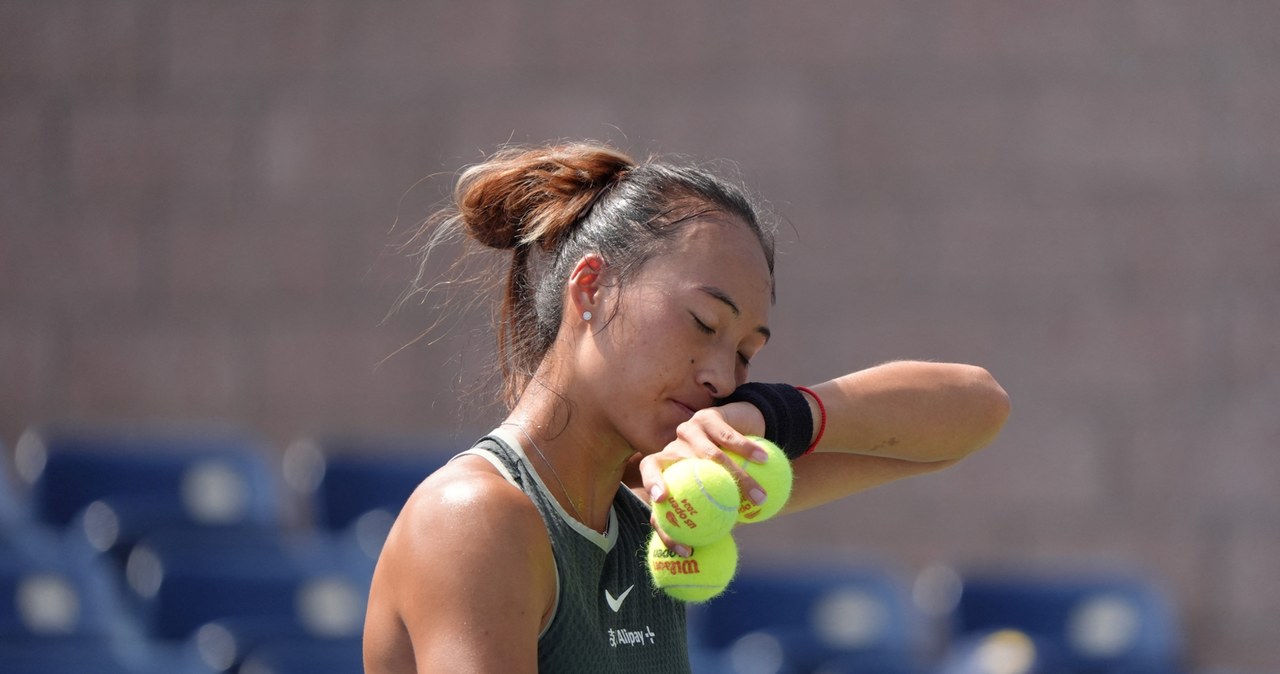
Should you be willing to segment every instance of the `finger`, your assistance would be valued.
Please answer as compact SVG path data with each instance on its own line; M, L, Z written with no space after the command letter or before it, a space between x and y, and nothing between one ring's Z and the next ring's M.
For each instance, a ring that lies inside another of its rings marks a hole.
M736 402L719 406L715 408L727 424L742 434L759 436L763 436L765 432L765 424L763 415L758 408L748 402Z
M639 466L640 476L646 492L649 496L651 504L660 501L666 497L667 491L665 483L662 478L662 472L681 457L667 455L663 452L648 456L641 460Z
M683 425L676 430L683 441L696 449L703 458L714 460L732 474L738 485L741 497L746 498L757 505L762 505L767 498L767 494L761 485L746 471L740 461L749 458L754 458L754 454L744 447L754 448L768 458L763 449L726 425L720 425L719 437L724 438L732 436L738 451L732 453L723 449L712 440L716 431L711 430L709 435L707 425L715 426L715 422L707 421L701 425L694 423L687 427Z
M716 450L731 452L756 463L764 463L769 456L759 444L747 438L736 424L745 424L751 414L758 416L759 412L754 407L744 403L737 403L720 408L710 408L700 411L689 422L700 428L701 432L714 445Z
M719 446L726 451L737 455L753 463L762 464L768 460L769 455L759 443L731 429L729 431L721 434L718 440Z
M718 417L709 415L696 416L689 421L679 425L676 430L678 443L683 443L691 451L692 455L722 463L728 458L722 444L722 439L730 438L737 433Z
M767 494L760 483L752 477L736 462L731 462L734 464L731 470L738 484L740 495L746 498L757 505L761 505L767 500Z

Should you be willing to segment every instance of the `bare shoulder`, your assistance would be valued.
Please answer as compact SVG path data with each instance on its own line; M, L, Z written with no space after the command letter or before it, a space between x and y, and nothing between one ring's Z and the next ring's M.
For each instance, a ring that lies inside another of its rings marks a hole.
M488 563L493 552L515 550L538 546L539 540L549 544L544 524L536 508L525 493L511 483L494 467L481 457L465 456L454 460L423 481L407 501L389 535L384 550L393 560L406 553L414 562L444 554L458 562L474 553L483 557L469 562Z
M555 570L549 537L538 511L526 495L483 458L466 456L456 459L424 481L407 501L386 540L371 586L365 636L366 665L374 671L416 671L467 671L500 667L521 672L536 654L537 635L555 603ZM480 634L504 634L512 647L507 652L479 639ZM468 625L485 625L484 632L464 629Z
M425 507L479 507L485 509L496 506L518 507L527 505L532 513L536 514L536 510L523 491L513 484L489 461L474 455L464 455L453 460L424 480L411 496L406 506L412 516L415 510Z

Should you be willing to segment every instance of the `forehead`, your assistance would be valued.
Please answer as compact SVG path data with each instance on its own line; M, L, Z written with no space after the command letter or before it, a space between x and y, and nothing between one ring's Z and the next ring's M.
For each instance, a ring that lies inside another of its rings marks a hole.
M665 281L682 287L693 288L708 286L720 288L734 297L735 302L751 305L766 314L772 299L773 281L760 239L743 223L729 216L702 216L685 226L667 250L655 257L646 265L661 273Z

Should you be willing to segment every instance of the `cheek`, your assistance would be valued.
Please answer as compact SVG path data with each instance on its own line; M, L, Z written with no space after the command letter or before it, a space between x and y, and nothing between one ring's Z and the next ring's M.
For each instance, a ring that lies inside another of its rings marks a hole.
M627 407L644 406L664 400L682 388L682 384L691 367L687 349L655 339L636 343L623 357L613 361L609 376L613 396L629 401ZM644 414L651 414L653 410L645 410Z
M691 335L692 329L678 310L636 303L622 308L607 329L613 334L600 334L601 340L598 346L602 360L601 365L614 385L623 385L635 389L625 392L613 391L638 402L661 399L671 388L681 388L699 354L700 344L693 341L698 335Z

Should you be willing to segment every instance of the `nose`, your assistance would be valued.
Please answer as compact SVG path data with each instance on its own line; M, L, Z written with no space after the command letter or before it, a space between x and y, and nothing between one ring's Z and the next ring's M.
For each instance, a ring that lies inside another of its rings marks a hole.
M731 360L726 364L720 359L711 359L700 368L698 372L699 383L708 391L713 398L719 398L727 396L733 392L737 386L735 370L735 362Z

